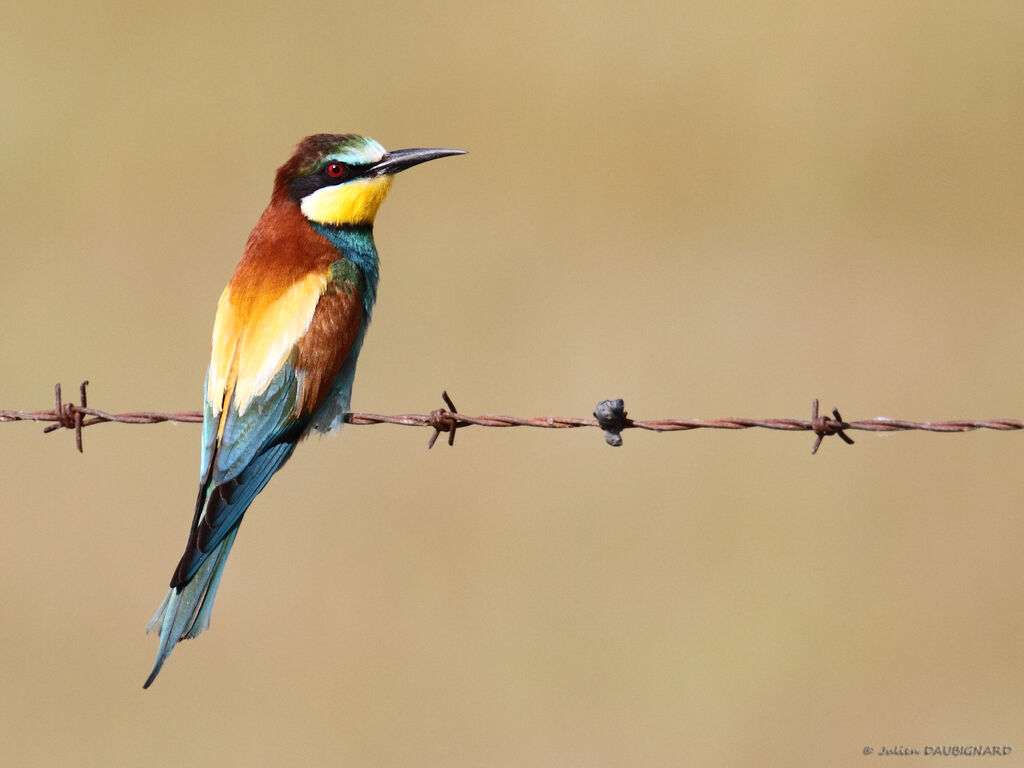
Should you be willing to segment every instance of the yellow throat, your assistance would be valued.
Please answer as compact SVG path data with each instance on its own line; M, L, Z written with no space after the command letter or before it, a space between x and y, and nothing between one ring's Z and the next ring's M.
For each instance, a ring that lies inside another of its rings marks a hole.
M329 225L372 225L377 211L390 189L392 178L389 174L372 178L358 178L348 182L332 186L323 187L301 199L301 211L306 218L313 222Z

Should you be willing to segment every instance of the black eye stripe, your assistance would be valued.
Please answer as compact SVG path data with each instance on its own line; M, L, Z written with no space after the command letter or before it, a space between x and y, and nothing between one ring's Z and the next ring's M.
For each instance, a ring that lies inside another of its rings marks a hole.
M373 164L348 164L337 161L330 161L311 173L294 179L288 186L289 197L296 202L323 187L333 186L350 181L361 176ZM340 166L342 172L338 175L332 175L331 170L332 166Z
M288 185L288 196L297 203L305 197L326 186L334 186L359 177L372 165L370 164L351 165L332 160L330 163L326 163L308 175L300 176ZM337 176L331 174L331 166L341 166L342 170L341 174Z

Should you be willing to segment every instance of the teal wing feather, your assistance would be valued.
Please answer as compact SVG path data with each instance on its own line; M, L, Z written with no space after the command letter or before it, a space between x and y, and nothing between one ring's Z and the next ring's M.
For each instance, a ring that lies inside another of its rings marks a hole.
M287 362L273 378L265 391L253 399L241 413L230 405L225 409L223 429L220 440L216 441L217 417L207 408L204 420L204 436L203 475L188 543L171 583L172 587L181 586L189 581L212 551L230 531L238 526L248 506L273 474L289 457L308 420L294 415L298 381L294 367ZM214 426L207 430L206 423L214 421Z
M207 407L204 420L203 445L203 476L187 546L172 579L170 590L147 628L160 630L160 645L154 667L144 686L150 686L178 641L196 636L209 626L209 618L223 569L245 511L270 478L290 457L309 420L293 417L298 381L293 365L285 364L264 392L239 413L228 406L220 441L216 439L219 417Z

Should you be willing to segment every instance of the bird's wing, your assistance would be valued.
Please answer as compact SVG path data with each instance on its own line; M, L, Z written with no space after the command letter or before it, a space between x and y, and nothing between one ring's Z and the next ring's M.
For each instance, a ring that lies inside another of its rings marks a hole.
M292 452L315 410L323 403L357 336L362 320L362 300L354 284L333 282L329 271L309 275L274 295L253 292L252 298L233 296L230 284L220 299L214 330L210 368L207 375L200 490L187 545L170 584L172 588L188 584L210 553L237 527L248 506Z

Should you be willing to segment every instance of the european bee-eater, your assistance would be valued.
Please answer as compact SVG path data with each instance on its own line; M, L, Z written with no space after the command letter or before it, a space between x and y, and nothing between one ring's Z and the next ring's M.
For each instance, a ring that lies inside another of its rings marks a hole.
M224 566L247 508L273 475L291 456L298 441L314 430L324 433L339 428L348 409L357 360L377 293L379 263L372 233L374 218L391 185L393 174L428 160L465 153L457 149L410 149L388 152L374 140L360 136L319 134L305 138L277 173L270 202L252 231L236 271L220 297L213 329L211 359L206 378L199 493L186 547L171 579L170 589L146 630L159 629L160 643L155 665L143 687L150 687L175 645L206 630Z

